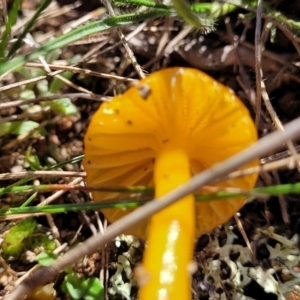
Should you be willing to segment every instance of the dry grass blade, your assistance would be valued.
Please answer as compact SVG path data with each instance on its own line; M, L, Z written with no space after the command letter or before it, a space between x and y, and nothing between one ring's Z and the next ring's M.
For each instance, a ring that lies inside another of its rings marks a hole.
M130 78L109 74L101 73L86 69L78 68L79 67L60 65L49 64L47 65L50 69L55 70L69 71L73 73L78 73L97 77L104 78L112 80L115 80L127 82L132 82L135 80ZM44 68L44 65L39 63L26 63L25 65L26 67L37 68Z
M102 96L99 97L98 95L96 96L84 93L69 93L65 94L59 94L48 96L40 97L34 98L36 99L24 100L18 100L2 103L0 103L0 109L9 108L23 105L39 103L45 101L54 100L64 98L76 99L81 98L90 100L103 101L109 101L110 97Z
M263 32L261 27L262 15L262 5L263 1L259 0L258 2L256 16L255 39L255 62L256 84L256 117L255 121L258 128L259 126L261 115L261 98L263 98L266 107L277 129L284 130L282 124L277 115L277 114L270 101L263 78L262 61L262 50L265 46L264 44L267 36L269 35L269 31L270 27L268 22L264 27ZM292 155L295 156L297 155L297 151L294 146L291 140L287 141L287 145ZM261 35L264 35L265 38L261 38Z
M117 27L117 31L120 39L123 44L124 47L128 58L132 64L140 78L145 78L145 74L141 67L138 63L136 58L135 57L134 53L131 49L120 27ZM115 15L114 11L110 2L106 0L103 1L110 15L111 16L115 16Z

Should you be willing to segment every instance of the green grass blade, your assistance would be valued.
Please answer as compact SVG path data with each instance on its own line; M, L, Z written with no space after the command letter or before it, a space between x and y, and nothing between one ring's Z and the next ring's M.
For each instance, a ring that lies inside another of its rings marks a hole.
M172 10L172 6L167 5L159 3L149 0L114 0L113 3L114 5L121 6L125 6L130 5L142 7L141 6L152 8L155 9Z
M53 0L43 0L39 7L37 9L35 13L29 22L28 22L23 31L20 35L17 40L12 46L7 56L7 58L9 58L15 54L15 53L19 48L22 42L22 41L26 35L30 30L35 23L37 19L40 15L49 5L52 1Z
M200 30L207 33L213 30L214 26L214 19L210 18L202 18L193 11L190 6L186 0L173 0L172 2L179 16L181 16L187 23Z
M150 200L141 200L135 201L132 199L119 199L115 200L103 202L83 203L61 204L53 205L22 207L13 208L5 209L0 209L0 216L6 216L22 214L45 213L64 213L72 211L91 210L95 211L96 210L108 208L118 208L122 209L127 208L135 208L146 203L146 202Z
M34 200L37 195L37 192L33 193L21 206L21 207L25 207L29 205L27 204L29 204Z
M237 9L237 6L231 4L212 2L214 3L196 3L191 5L191 9L195 12L205 14L212 16L214 17L212 18L217 18L221 16L225 15Z
M285 184L273 186L257 188L255 188L251 190L251 194L257 195L262 194L275 196L289 194L293 193L297 194L300 193L300 183L296 183L294 184Z
M120 209L129 208L134 208L144 204L152 199L151 194L141 197L137 200L130 198L118 199L102 201L102 202L65 204L43 206L25 207L21 207L5 209L0 209L0 216L4 216L28 213L64 213L69 211L90 210L96 210L108 208L116 208ZM199 194L195 195L195 201L212 201L221 199L225 200L228 199L237 198L243 196L273 196L295 193L300 193L300 183L296 183L294 184L286 184L274 186L258 188L255 188L249 191L239 193L222 191L212 194ZM132 187L132 191L138 189L141 187Z
M5 55L5 51L7 48L8 41L10 36L12 27L15 23L17 19L19 10L21 6L22 2L22 0L14 0L13 3L11 10L10 10L8 15L8 19L5 25L5 30L1 38L2 39L0 45L0 62L2 61Z
M90 191L94 191L120 193L132 193L130 194L137 193L149 193L153 194L153 188L141 186L117 187L109 187L111 186L103 187L76 186L65 184L49 184L45 185L31 185L11 186L0 188L0 195L8 193L14 193L27 192L31 191L38 192L61 191L59 190L69 191L73 190Z
M54 170L60 168L62 168L69 164L74 164L78 163L82 161L84 157L84 155L79 155L77 156L72 158L68 160L61 163L56 164L47 168L47 170Z

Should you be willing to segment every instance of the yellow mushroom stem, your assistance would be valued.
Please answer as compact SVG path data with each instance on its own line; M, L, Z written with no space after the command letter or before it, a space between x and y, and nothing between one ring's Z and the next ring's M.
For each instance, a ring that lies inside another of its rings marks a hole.
M188 195L171 206L156 214L151 218L149 232L148 245L144 255L143 272L145 275L145 283L140 289L140 294L139 299L144 300L184 299L187 300L191 298L191 275L187 268L192 260L195 232L195 205L193 195ZM155 196L157 198L169 192L176 187L186 182L190 179L190 166L189 159L184 150L173 145L167 145L158 155L155 162L154 176L155 184Z

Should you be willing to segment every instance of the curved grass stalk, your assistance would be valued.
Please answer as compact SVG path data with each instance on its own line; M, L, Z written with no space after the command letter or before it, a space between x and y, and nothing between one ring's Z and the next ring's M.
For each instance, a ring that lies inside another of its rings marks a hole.
M2 61L4 57L4 55L8 42L11 32L12 27L15 23L17 19L19 10L21 6L22 2L22 0L15 0L17 1L13 1L11 10L9 11L6 24L5 25L5 29L2 35L1 34L0 51L0 61Z

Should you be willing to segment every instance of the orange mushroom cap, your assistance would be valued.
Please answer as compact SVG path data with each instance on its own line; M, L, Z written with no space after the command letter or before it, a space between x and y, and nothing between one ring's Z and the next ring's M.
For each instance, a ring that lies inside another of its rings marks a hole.
M196 174L229 157L246 148L257 140L256 130L248 111L238 97L229 89L202 72L194 69L176 67L155 72L121 95L114 97L111 102L103 103L92 119L85 137L85 157L83 164L87 174L87 184L91 186L130 186L135 185L154 186L154 167L157 156L167 145L172 145L183 150L189 158L191 175ZM213 229L226 221L243 206L245 198L229 200L220 200L195 203L196 237ZM215 184L219 187L236 187L244 189L252 188L255 184L258 175L254 174L242 178L238 178ZM102 211L110 223L129 213L132 210L106 209ZM144 238L148 225L148 219L144 222L131 229L129 233ZM92 192L94 201L101 201L117 197L117 193ZM257 160L244 167L257 166Z
M189 180L191 176L244 149L257 139L255 128L247 110L236 96L228 89L200 71L182 68L172 68L154 73L131 88L124 95L115 97L110 103L103 104L93 118L85 138L86 154L84 165L87 172L87 184L94 186L107 186L154 185L156 199ZM152 216L149 227L148 246L144 254L144 260L138 280L140 285L139 298L143 300L163 300L190 299L191 278L188 266L192 259L194 237L203 233L226 221L243 205L245 199L194 203L193 195L187 195L179 201ZM240 178L218 184L221 187L230 187L251 188L255 184L256 174L244 178ZM110 223L121 217L129 211L109 209L103 211ZM130 233L144 238L148 225L148 220L134 227ZM107 194L93 192L94 201L100 201L114 196ZM257 165L256 161L247 165Z

